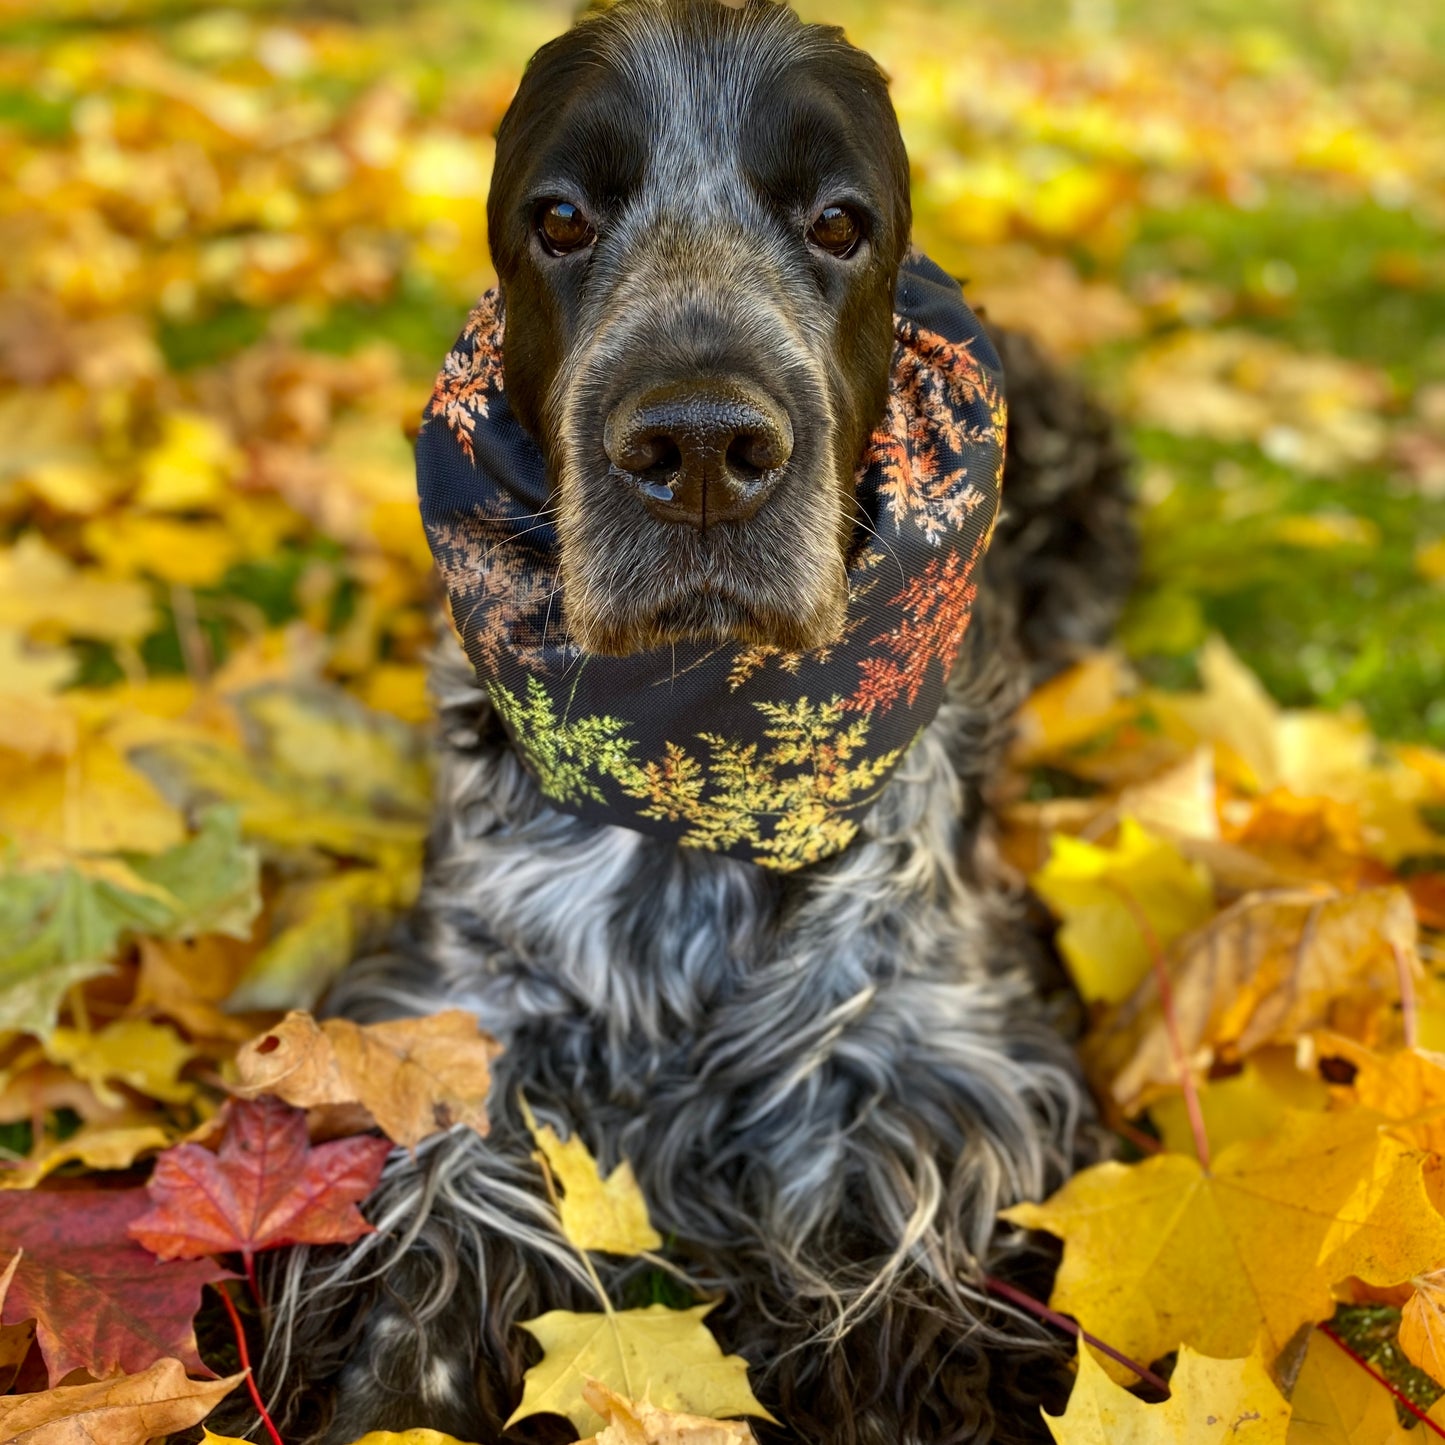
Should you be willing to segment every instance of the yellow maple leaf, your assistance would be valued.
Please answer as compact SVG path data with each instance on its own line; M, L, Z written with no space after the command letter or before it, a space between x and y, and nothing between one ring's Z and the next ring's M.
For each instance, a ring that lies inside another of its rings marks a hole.
M42 1043L50 1061L69 1067L76 1076L89 1083L102 1103L119 1108L125 1099L108 1086L113 1082L123 1083L146 1096L171 1103L185 1103L195 1095L196 1085L178 1078L179 1070L198 1053L169 1026L139 1019L123 1019L93 1033L74 1028L56 1028Z
M1214 1359L1184 1346L1170 1381L1171 1398L1159 1404L1146 1404L1114 1382L1088 1346L1079 1351L1077 1377L1063 1416L1043 1416L1057 1445L1285 1445L1290 1408L1270 1378L1257 1354L1240 1359Z
M1197 748L1183 762L1148 780L1124 788L1117 800L1117 809L1154 833L1176 838L1218 840L1220 833L1213 755L1208 748Z
M414 899L420 879L416 869L351 868L325 877L299 880L284 887L278 896L270 940L250 961L223 1006L233 1012L279 1011L314 1006L344 967L354 959L366 939L376 936L391 918ZM309 825L303 815L288 816L287 824L303 837Z
M1034 690L1018 714L1011 761L1020 768L1063 760L1073 748L1096 737L1135 711L1132 704L1126 700L1134 685L1126 663L1117 652L1094 653Z
M1286 1445L1424 1445L1431 1433L1418 1429L1406 1431L1401 1425L1390 1393L1336 1343L1321 1331L1314 1331L1291 1395L1292 1414Z
M461 1123L481 1134L488 1132L487 1099L491 1083L490 1065L501 1049L495 1040L480 1031L475 1015L457 1008L427 1017L407 1018L363 1026L341 1018L319 1023L307 1013L295 1011L240 1051L236 1060L241 1095L273 1094L298 1107L361 1105L390 1139L413 1150L422 1139Z
M1298 1067L1295 1049L1281 1046L1257 1050L1235 1075L1201 1082L1197 1091L1207 1138L1216 1152L1239 1140L1263 1138L1279 1129L1289 1110L1324 1110L1330 1093L1316 1073ZM1157 1128L1166 1151L1185 1154L1193 1152L1193 1137L1182 1092L1178 1088L1149 1103L1149 1115Z
M109 575L120 578L151 576L182 586L201 587L215 584L241 555L239 542L226 526L212 521L184 521L164 516L150 516L130 512L94 520L83 531L84 544Z
M1053 837L1049 862L1029 881L1063 923L1057 940L1074 981L1086 1000L1116 1002L1128 997L1151 967L1151 945L1141 926L1140 913L1162 947L1206 921L1214 913L1214 896L1207 869L1187 861L1173 844L1153 836L1130 817L1122 819L1116 844L1106 847L1062 835Z
M595 1380L588 1380L582 1389L587 1403L608 1421L607 1428L581 1445L755 1445L755 1437L750 1426L740 1421L719 1421L660 1409L649 1402L629 1400Z
M1182 1343L1219 1358L1241 1357L1260 1344L1274 1360L1300 1326L1328 1318L1334 1309L1330 1286L1351 1275L1375 1285L1400 1283L1445 1258L1445 1221L1430 1202L1422 1175L1422 1157L1385 1133L1381 1116L1358 1110L1332 1116L1290 1112L1279 1132L1263 1140L1243 1140L1219 1152L1207 1174L1195 1159L1164 1153L1132 1167L1110 1162L1081 1172L1044 1204L1021 1203L1002 1215L1013 1223L1048 1231L1064 1239L1064 1255L1050 1303L1129 1356L1146 1364ZM1104 1367L1124 1383L1133 1376L1111 1361Z
M520 1325L541 1344L544 1358L525 1373L523 1398L506 1425L546 1412L567 1417L580 1435L597 1434L608 1422L586 1401L585 1386L592 1379L631 1399L645 1399L659 1408L709 1416L751 1415L773 1420L755 1398L747 1382L747 1362L739 1356L725 1356L703 1321L713 1307L711 1303L676 1312L656 1304L643 1309L591 1314L555 1310Z
M525 1119L548 1170L563 1192L557 1203L563 1231L576 1248L630 1256L661 1248L663 1241L651 1224L646 1203L629 1162L623 1159L604 1180L596 1161L577 1132L564 1141L550 1125L540 1125L524 1098L522 1102Z
M149 591L137 582L111 580L74 566L33 533L22 536L12 549L0 550L0 627L15 628L30 634L41 632L67 637L91 637L109 641L134 641L149 631L155 617Z
M157 511L189 511L213 505L221 501L228 483L242 468L245 460L218 419L199 412L180 410L165 415L161 439L142 459L140 469L141 479L135 498L138 505Z
M398 1432L386 1431L369 1432L352 1443L352 1445L468 1445L452 1436L429 1428L414 1428ZM236 1445L253 1445L253 1442L236 1442ZM210 1445L209 1440L203 1440L202 1445Z
M1246 896L1182 943L1169 963L1175 1025L1186 1056L1201 1069L1219 1057L1231 1063L1268 1044L1291 1045L1300 1034L1354 1014L1377 1014L1398 1000L1400 959L1417 972L1416 923L1409 897L1400 888L1380 888L1334 897L1294 889ZM1092 1073L1106 1082L1114 1100L1126 1113L1178 1082L1178 1068L1155 977L1144 977L1136 993L1106 1018L1084 1047Z
M0 398L0 481L15 478L32 494L60 513L88 516L104 507L124 489L127 479L112 465L106 465L89 440L88 398L79 386L63 386L40 389L27 388Z
M16 838L31 857L41 851L62 854L117 851L159 852L182 841L187 835L180 813L166 802L148 780L135 770L107 738L92 735L81 738L68 756L36 758L0 753L0 834Z
M1334 712L1281 709L1222 639L1214 637L1200 650L1199 669L1204 686L1200 693L1150 693L1149 706L1165 728L1187 742L1214 745L1221 775L1252 791L1289 790L1298 800L1323 798L1356 811L1372 851L1387 863L1431 848L1433 837L1418 815L1429 794L1428 785L1398 748L1377 762L1378 745L1358 708Z

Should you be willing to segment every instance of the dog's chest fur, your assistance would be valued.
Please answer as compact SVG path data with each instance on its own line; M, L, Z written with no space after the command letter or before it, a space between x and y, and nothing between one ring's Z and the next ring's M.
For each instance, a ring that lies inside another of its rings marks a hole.
M911 1217L923 1233L957 1234L935 1265L985 1252L997 1203L1041 1190L1062 1161L1039 1141L1066 1130L1075 1090L1060 1043L1046 1026L1004 1021L1029 1000L1017 952L988 956L1009 908L1004 894L971 886L957 863L970 812L951 752L980 722L964 685L916 745L847 853L790 880L750 865L552 812L489 719L485 700L458 656L438 668L445 736L440 815L423 900L413 923L419 966L409 977L389 958L384 989L375 988L365 964L346 979L336 1005L354 1016L467 1006L506 1046L495 1089L503 1129L521 1089L538 1113L584 1135L608 1164L623 1156L634 1164L660 1227L699 1248L725 1248L755 1230L803 1268L860 1191L874 1200L856 1211L864 1239L850 1243L887 1269L903 1266ZM938 1190L979 1196L934 1222Z

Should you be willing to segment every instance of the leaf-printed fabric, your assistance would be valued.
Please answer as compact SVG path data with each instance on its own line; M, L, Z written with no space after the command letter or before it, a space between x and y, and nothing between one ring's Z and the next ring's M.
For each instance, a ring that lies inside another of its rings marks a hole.
M418 481L425 532L450 596L453 618L482 684L543 794L562 810L790 872L845 850L905 753L934 716L970 619L980 562L998 513L1006 417L1000 362L955 281L917 254L902 269L895 301L895 346L888 408L859 465L856 484L861 517L849 557L850 607L839 639L801 655L754 645L687 644L621 658L583 654L568 633L545 460L508 407L503 372L504 302L495 290L482 297L438 376L418 443Z

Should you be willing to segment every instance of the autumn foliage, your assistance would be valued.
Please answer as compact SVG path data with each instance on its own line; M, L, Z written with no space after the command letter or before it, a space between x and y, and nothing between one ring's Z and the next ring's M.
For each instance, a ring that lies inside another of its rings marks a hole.
M461 1014L359 1030L309 1013L346 962L375 942L415 895L432 797L424 667L435 589L418 519L408 438L462 318L488 284L484 208L493 130L527 54L566 19L557 5L421 0L396 12L256 3L212 10L143 0L8 0L0 12L0 1439L134 1444L196 1427L220 1401L266 1435L247 1353L263 1332L248 1277L260 1250L360 1237L385 1158L447 1128L485 1130L493 1045ZM1062 1445L1401 1445L1445 1434L1445 954L1445 356L1439 348L1445 293L1445 30L1432 0L1393 3L937 6L802 5L848 27L888 68L913 157L918 239L990 312L1080 364L1128 423L1138 455L1147 571L1114 652L1084 658L1026 708L1001 794L1001 854L1050 908L1087 1023L1081 1048L1115 1154L1010 1220L1063 1241L1052 1297L998 1300L1084 1336L1068 1412L1047 1425ZM742 1358L721 1356L706 1307L624 1309L599 1289L596 1309L527 1323L544 1352L517 1410L563 1417L596 1445L735 1445L761 1416ZM539 1179L576 1249L668 1261L627 1164L601 1179L582 1137L535 1125ZM898 654L949 646L967 597L945 574L901 597ZM890 652L859 685L879 704L917 684ZM646 782L664 804L688 783L679 766Z

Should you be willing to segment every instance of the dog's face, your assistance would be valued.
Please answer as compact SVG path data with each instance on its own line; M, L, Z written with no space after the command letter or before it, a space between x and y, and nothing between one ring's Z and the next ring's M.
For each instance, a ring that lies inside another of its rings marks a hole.
M570 633L585 650L619 655L690 637L810 649L838 635L847 605L846 553L859 519L852 492L857 461L887 402L894 286L911 228L906 156L882 74L835 30L802 24L786 7L757 1L740 10L714 0L626 0L538 52L501 127L488 215L492 249L506 302L505 377L512 409L548 455Z

